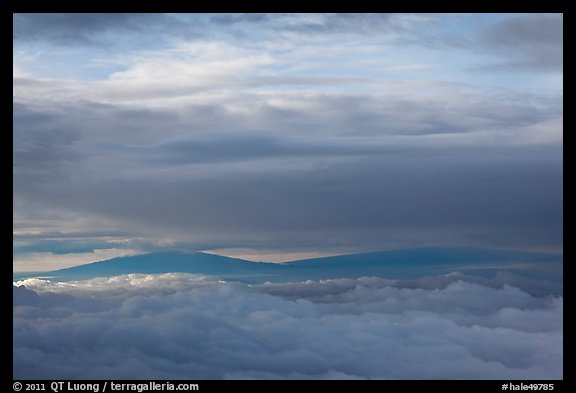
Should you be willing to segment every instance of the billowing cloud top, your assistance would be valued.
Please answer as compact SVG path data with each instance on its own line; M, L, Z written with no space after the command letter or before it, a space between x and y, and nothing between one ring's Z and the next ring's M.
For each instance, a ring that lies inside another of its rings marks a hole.
M68 283L56 283L33 279L20 282L14 288L14 378L21 379L346 379L563 379L562 298L545 293L535 296L507 284L513 278L505 277L489 280L455 274L409 282L398 282L374 278L347 279L300 283L268 284L255 287L218 282L187 274L166 274L161 276L131 275ZM523 281L525 290L540 288L539 283Z
M465 15L375 14L15 14L14 19L14 222L16 254L34 253L35 267L41 255L123 248L136 252L157 247L180 246L190 249L261 248L290 252L345 249L359 251L416 245L459 244L558 250L562 245L562 44L562 14L471 14ZM14 269L33 269L20 256Z

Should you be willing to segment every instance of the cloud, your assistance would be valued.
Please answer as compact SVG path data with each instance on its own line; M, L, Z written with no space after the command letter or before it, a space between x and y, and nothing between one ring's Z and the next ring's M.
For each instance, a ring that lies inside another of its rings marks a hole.
M14 105L14 194L18 201L16 219L18 226L37 227L60 216L68 228L76 221L76 232L103 228L137 237L161 238L191 242L193 247L215 248L221 245L239 247L332 247L352 244L358 249L376 249L405 244L486 244L495 247L526 246L560 247L562 229L562 117L554 103L526 104L458 100L453 96L437 102L393 96L322 95L238 95L233 98L214 98L214 103L197 103L165 108L86 101ZM52 231L68 232L56 227Z
M13 15L13 41L18 42L47 42L61 46L78 46L85 45L94 46L113 45L123 41L122 36L128 33L131 39L139 41L136 35L140 35L140 39L154 35L157 39L162 38L165 33L183 32L184 26L182 22L165 14L133 13L18 13Z
M563 14L528 14L505 19L485 29L482 38L482 43L487 50L501 56L503 61L490 66L494 69L507 70L532 70L561 72L563 68Z
M301 34L315 34L326 35L337 34L389 32L395 28L398 29L402 26L400 22L406 16L401 14L377 13L343 13L321 14L288 14L278 19L282 22L278 29Z
M495 247L562 247L562 96L559 76L524 74L523 80L467 71L471 65L522 60L550 44L558 50L552 15L278 14L19 14L14 16L15 57L14 100L14 217L16 233L38 234L108 232L115 238L60 242L62 249L101 248L103 243L125 241L128 248L148 248L137 242L184 244L193 249L232 247L277 249L352 248L358 251L431 244L484 245ZM455 52L454 47L431 48L424 43L405 45L401 38L438 37L445 33L475 39L470 51ZM28 236L23 251L50 252L59 247ZM505 45L521 48L508 58L503 49Z
M155 75L153 69L125 71L133 77L99 81L44 81L16 78L14 84L16 126L27 124L40 117L45 120L59 120L59 127L75 134L81 132L86 136L145 144L154 136L158 140L177 135L183 137L201 133L223 134L259 131L273 137L281 133L286 137L301 135L316 137L438 136L441 143L455 142L468 145L474 143L539 144L532 131L522 131L527 127L539 127L557 132L561 129L562 103L559 97L541 97L525 94L485 97L481 95L461 92L466 86L452 86L430 83L397 83L396 88L386 94L355 94L351 92L334 93L285 91L280 94L276 89L282 90L287 86L303 85L320 87L346 85L351 79L325 78L288 78L247 75L242 78L212 74L207 78L202 78L203 69L182 62L178 66L193 69L196 75L190 78L170 78L170 65L159 61L150 68L163 68L161 75ZM366 85L389 90L388 84L365 80ZM406 137L404 141L428 144L435 141ZM274 89L273 91L250 92L253 86ZM163 133L153 132L162 126Z
M509 285L491 287L469 282L465 276L439 286L422 281L409 287L381 279L335 280L282 285L282 297L272 294L269 284L257 288L211 281L201 277L183 274L167 274L159 276L132 275L63 284L37 280L24 280L25 287L14 287L14 377L18 379L164 378L175 379L242 379L247 378L292 379L562 379L562 298L548 295L535 297Z
M64 209L110 220L118 230L140 235L149 234L164 237L186 238L207 246L213 242L228 242L247 247L260 238L267 243L294 245L305 243L317 247L357 243L372 248L385 239L393 243L403 238L419 241L492 243L501 240L500 245L557 245L561 237L562 195L561 148L553 146L465 148L396 145L374 138L359 140L336 137L330 138L290 137L252 132L239 134L205 134L147 145L85 143L82 149L86 154L75 166L59 167L67 176L40 179L33 182L23 177L15 177L15 195L22 200L51 208L53 212Z
M13 16L13 40L21 42L30 42L41 41L63 46L96 45L113 45L124 40L123 35L128 35L132 41L142 42L144 37L154 37L156 41L179 37L193 38L204 37L211 34L221 35L242 40L247 40L254 36L254 30L259 29L270 33L318 35L382 33L387 34L404 28L406 23L421 22L427 18L412 16L408 14L393 14L379 13L375 14L347 13L324 14L320 13L292 14L265 14L158 14L136 13L20 13Z
M41 111L29 110L26 105L14 103L13 110L13 118L14 126L13 131L14 143L13 154L13 165L16 175L29 176L37 180L55 177L60 174L61 166L77 157L69 147L78 139L78 135L72 130L55 127L54 115Z

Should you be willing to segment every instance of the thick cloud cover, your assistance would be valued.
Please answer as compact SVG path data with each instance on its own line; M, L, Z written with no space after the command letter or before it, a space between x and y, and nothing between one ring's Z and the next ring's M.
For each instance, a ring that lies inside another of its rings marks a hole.
M340 244L353 244L361 249L378 249L386 238L387 246L407 243L452 244L478 244L505 247L560 247L562 239L562 158L560 114L549 108L538 110L530 106L480 103L421 103L389 98L331 97L309 96L304 107L287 109L296 103L296 96L278 105L266 105L269 96L242 103L250 116L214 106L188 106L182 115L156 110L128 110L105 104L92 109L85 104L74 105L73 115L58 105L58 114L44 115L33 106L15 106L14 150L15 198L24 205L16 210L15 228L34 219L35 226L42 222L34 207L56 215L60 212L78 212L85 217L98 217L106 223L91 224L89 228L111 227L109 232L125 232L137 236L162 236L212 247L216 244L237 245L331 247ZM494 146L491 140L502 140L502 145ZM72 221L68 216L62 225L68 226Z
M188 274L165 274L160 276L132 275L63 284L39 280L27 280L14 287L14 378L124 378L241 379L245 378L364 379L560 379L563 375L562 298L540 291L537 297L503 282L506 278L484 281L456 274L407 282L368 278L285 284L267 284L257 287L212 281ZM525 280L525 289L536 287Z
M60 253L111 248L154 250L170 245L189 250L267 249L286 254L305 252L337 254L430 245L457 245L558 251L562 248L563 110L562 64L562 14L14 14L13 49L14 252L21 255L17 268L32 270L32 252Z

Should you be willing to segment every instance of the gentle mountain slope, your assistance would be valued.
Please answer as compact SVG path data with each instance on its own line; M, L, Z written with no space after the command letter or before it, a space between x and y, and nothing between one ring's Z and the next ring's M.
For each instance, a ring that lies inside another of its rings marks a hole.
M429 275L444 274L456 271L485 275L491 275L497 270L513 271L528 276L557 280L562 278L562 255L467 248L417 248L362 254L345 255L296 261L283 264L253 262L203 253L163 252L117 258L54 271L43 274L58 280L73 280L113 276L132 273L152 274L174 272L192 273L213 276L226 280L234 280L252 283L297 281L336 278L355 278L365 276L373 276L398 279L412 279ZM26 274L18 274L13 277L24 278Z

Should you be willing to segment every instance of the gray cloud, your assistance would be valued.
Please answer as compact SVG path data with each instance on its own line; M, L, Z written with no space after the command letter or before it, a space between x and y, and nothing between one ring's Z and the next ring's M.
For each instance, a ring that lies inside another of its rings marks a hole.
M446 80L439 68L471 64L451 59L430 69L430 79L421 81L420 52L383 40L382 53L398 54L399 59L365 56L375 48L370 33L383 32L400 39L429 32L415 27L429 24L434 35L462 29L475 39L470 49L500 58L502 65L557 70L562 58L562 15L534 15L504 16L493 26L490 14L471 30L461 28L466 16L363 14L236 14L210 15L80 14L19 14L14 16L14 43L31 41L85 47L99 44L115 53L89 49L82 55L48 55L48 60L71 61L70 69L104 67L108 80L98 70L89 81L32 78L38 61L28 51L19 52L23 78L14 79L14 168L15 228L25 233L78 231L132 234L132 242L159 237L197 249L209 246L326 247L376 249L399 245L446 244L487 245L498 247L562 247L562 94L538 92L530 95L513 83L500 90L467 82ZM29 236L21 250L84 249L107 244L108 239L42 241ZM334 34L347 34L343 51L331 50ZM187 38L207 26L200 46L186 42ZM130 42L135 36L151 45L142 52ZM412 69L415 73L380 72L379 68ZM362 36L357 59L354 33ZM100 60L118 55L114 67ZM345 67L331 66L342 57ZM170 40L169 49L157 50Z
M102 216L118 225L117 231L166 237L181 241L185 238L196 246L205 243L253 244L258 241L289 246L330 246L356 243L373 249L384 241L395 244L405 238L417 243L489 244L495 246L562 246L562 151L560 146L510 144L523 136L523 128L542 123L561 114L557 109L495 103L461 104L447 110L440 104L350 96L306 98L305 109L284 110L258 101L247 106L256 110L248 116L211 105L190 106L179 112L90 103L58 104L44 108L16 104L14 109L15 195L19 200L48 208L52 211L67 210L91 216ZM467 137L479 132L492 132L493 138L474 147L449 139L433 140L433 136ZM498 147L498 138L508 138Z
M219 283L184 274L169 274L154 277L134 275L66 284L29 280L25 282L28 288L14 287L14 377L18 379L164 378L175 379L292 379L561 379L563 375L562 360L562 297L534 297L514 287L488 287L460 279L441 286L424 282L413 288L392 285L381 279L335 280L319 283L284 285L282 291L290 300L238 284Z
M23 182L19 183L25 188L27 184L51 182L64 175L66 166L81 159L72 147L78 140L79 136L73 129L69 129L59 126L56 116L43 112L28 110L25 105L14 103L13 108L13 170L14 176Z
M493 14L451 15L444 15L438 18L428 14L429 19L419 29L417 24L404 32L397 38L397 42L416 47L423 47L440 51L450 51L456 49L472 52L488 57L471 69L478 71L493 71L512 72L516 71L563 72L563 14L517 14L500 18L496 21L492 20ZM461 23L467 24L471 29L461 26L456 29L452 27Z
M223 13L219 14L211 15L210 21L217 24L228 25L232 25L240 23L255 23L266 22L275 19L281 18L283 14L257 13L236 13L232 14L228 13Z
M289 15L290 21L279 28L291 32L307 34L362 33L390 32L393 28L397 31L401 28L401 24L396 21L400 14L378 13L335 13L333 14L296 14Z
M117 44L127 38L120 36L129 32L132 43L142 42L151 36L155 36L157 41L163 39L165 34L184 33L185 25L180 21L165 14L133 13L18 13L13 15L13 39L17 42L47 42L58 45L69 46L78 46L82 45L99 46ZM187 35L192 36L190 30ZM140 34L140 38L135 37Z
M343 241L372 243L408 236L419 242L430 236L434 240L490 242L498 240L518 246L527 241L558 245L561 234L562 208L562 176L553 157L549 163L547 156L553 156L552 151L534 149L529 161L514 155L521 153L504 149L488 163L481 161L482 151L474 152L479 162L467 163L460 157L426 157L426 170L422 170L422 160L396 157L328 164L315 168L314 163L305 171L281 167L276 170L256 170L252 174L250 168L226 167L220 173L214 169L205 169L197 176L185 174L181 179L170 170L173 179L147 176L147 180L100 179L96 182L79 178L54 186L29 185L29 193L16 182L17 195L51 205L105 216L128 223L134 228L149 228L159 234L181 234L206 241L228 238L232 241L251 240L265 235L270 241L298 242L307 239L310 244L335 243ZM194 170L194 166L182 168L186 174ZM543 160L532 165L539 154Z
M486 29L482 38L482 43L486 49L499 55L504 59L502 63L498 63L490 66L495 69L512 70L524 69L528 70L563 71L563 14L530 14L506 19Z
M132 43L143 42L142 37L155 38L156 42L170 38L193 38L204 37L214 34L227 34L229 38L247 39L253 37L255 24L271 33L283 32L324 35L358 33L398 32L403 26L396 20L402 18L402 14L364 14L360 13L312 14L187 14L108 13L20 13L13 16L13 40L20 42L31 42L38 41L67 46L117 44L127 38L121 35L129 34Z

